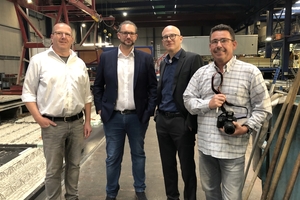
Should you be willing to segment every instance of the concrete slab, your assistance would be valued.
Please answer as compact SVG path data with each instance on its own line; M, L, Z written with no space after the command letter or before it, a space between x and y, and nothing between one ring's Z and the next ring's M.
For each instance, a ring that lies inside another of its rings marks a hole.
M21 100L21 95L0 95L0 103L4 103L17 100Z
M105 140L104 138L94 152L90 155L82 165L81 168L79 184L79 196L80 200L94 200L105 199L106 195L105 189L106 185L106 172L105 161L106 157L105 146ZM153 119L150 119L150 121L145 140L146 162L146 193L149 200L163 200L167 199L165 193L162 171L155 126ZM126 141L123 159L121 176L119 181L120 185L120 190L116 200L135 200L135 196L131 166L130 150L129 148L128 141ZM200 180L198 164L198 151L196 146L195 148L195 157L198 182L197 199L202 200L206 199L202 190ZM250 200L255 200L260 199L261 191L261 184L258 178L249 199ZM180 176L179 182L180 198L183 199L183 183ZM250 170L245 188L246 191L248 183L252 177L253 171ZM252 146L249 145L246 156L247 160L249 158ZM179 166L178 167L179 174L181 174Z

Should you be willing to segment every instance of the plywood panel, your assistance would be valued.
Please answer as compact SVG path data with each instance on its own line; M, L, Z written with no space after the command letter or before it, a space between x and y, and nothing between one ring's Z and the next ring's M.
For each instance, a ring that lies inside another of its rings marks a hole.
M78 56L87 64L96 63L100 56L103 51L102 49L97 49L99 50L80 50L76 52L78 52Z

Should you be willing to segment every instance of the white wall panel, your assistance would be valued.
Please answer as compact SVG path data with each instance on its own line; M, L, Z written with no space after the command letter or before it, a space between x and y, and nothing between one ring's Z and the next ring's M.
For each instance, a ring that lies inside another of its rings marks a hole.
M0 48L0 55L19 56L21 51L22 41L20 30L7 27L0 26L1 37L0 38L1 43Z
M0 41L0 59L0 73L13 74L17 74L19 70L19 60L16 58L20 57L23 43L23 41L16 12L14 6L14 4L8 1L4 0L0 0L0 36L1 34ZM45 36L45 24L44 20L39 20L33 17L29 17L30 22ZM42 42L42 40L35 34L33 29L29 25L30 37L30 42ZM14 59L10 58L13 57ZM8 58L5 57L8 56Z
M16 57L20 56L21 52L22 39L21 36L19 28L19 24L17 18L16 12L14 6L14 4L10 2L5 0L1 0L0 3L0 36L1 34L0 41L0 55L3 56L12 56ZM0 60L0 73L12 74L16 74L18 73L19 65L19 60Z
M21 42L22 44L21 37L19 31L14 29L10 29L10 31L6 30L8 29L0 26L0 30L1 34L0 41L1 45L0 46L0 53L1 57L6 56L10 57L14 57L16 58L20 56L21 52ZM17 60L12 60L8 59L4 60L0 59L0 73L11 74L17 74L19 69L19 59Z
M0 3L0 23L1 25L5 25L11 27L19 28L19 24L17 18L16 12L14 6L14 4L6 0L1 0Z
M18 74L19 65L19 61L17 60L0 60L0 73L11 74Z

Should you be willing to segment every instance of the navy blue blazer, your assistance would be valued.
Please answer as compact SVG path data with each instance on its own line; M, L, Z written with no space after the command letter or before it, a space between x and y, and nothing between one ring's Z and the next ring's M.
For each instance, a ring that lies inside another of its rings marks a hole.
M141 123L148 123L150 116L153 116L156 105L157 93L157 80L154 67L154 63L153 59L151 55L142 51L134 49L134 82L133 86L134 94L134 100L137 114ZM118 48L112 50L105 52L101 54L93 89L94 101L97 114L100 109L101 111L101 119L105 124L111 117L115 107L117 98L118 90L117 61L118 63Z

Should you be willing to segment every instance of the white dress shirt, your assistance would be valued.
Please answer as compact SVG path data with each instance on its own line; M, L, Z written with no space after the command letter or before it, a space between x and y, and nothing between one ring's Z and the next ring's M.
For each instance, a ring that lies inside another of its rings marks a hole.
M132 48L132 50L128 56L125 56L119 49L118 52L118 64L117 68L118 82L118 97L116 103L115 110L121 111L128 110L135 110L134 95L134 53Z
M78 57L74 51L70 50L70 55L66 64L53 50L51 46L49 49L32 57L28 68L23 86L22 96L21 97L23 102L36 102L39 110L42 115L45 115L59 117L66 117L74 115L82 111L86 103L92 102L92 97L90 89L90 84L86 66L84 62Z

